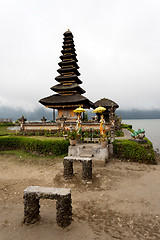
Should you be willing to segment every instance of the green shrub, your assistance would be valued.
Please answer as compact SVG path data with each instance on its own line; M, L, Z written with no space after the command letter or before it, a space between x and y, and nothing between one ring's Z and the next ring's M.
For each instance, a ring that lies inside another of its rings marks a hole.
M115 133L115 137L123 137L124 135L123 131L121 130L116 130Z
M15 126L15 124L11 122L7 122L5 123L0 123L0 127L5 126Z
M121 127L122 128L132 129L132 125L127 124L123 124L122 122Z
M146 144L141 144L128 140L115 140L113 143L113 149L115 156L120 158L126 160L134 162L144 163L151 164L157 164L155 157L155 153L153 149L152 143L151 143L148 139Z
M82 130L83 137L88 138L100 138L100 130L98 129L91 128L89 129Z
M18 149L25 150L29 152L36 152L40 154L44 154L46 155L51 154L54 156L58 156L66 154L68 151L69 141L61 140L54 140L56 141L50 140L44 140L42 141L37 139L22 137L0 137L0 149L3 150L14 150Z

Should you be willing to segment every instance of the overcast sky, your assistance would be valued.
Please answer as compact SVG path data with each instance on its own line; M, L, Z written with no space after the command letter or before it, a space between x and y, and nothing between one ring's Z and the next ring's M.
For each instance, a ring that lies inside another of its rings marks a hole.
M81 76L79 77L83 83L81 87L86 90L85 96L94 102L104 97L112 99L119 104L121 110L138 108L139 109L160 109L160 0L68 0L0 0L0 106L7 106L23 108L25 110L33 110L39 107L43 107L38 101L42 98L56 93L49 89L58 83L54 78L60 74L57 73L59 58L61 54L63 38L63 34L67 29L71 30L74 36L74 40Z

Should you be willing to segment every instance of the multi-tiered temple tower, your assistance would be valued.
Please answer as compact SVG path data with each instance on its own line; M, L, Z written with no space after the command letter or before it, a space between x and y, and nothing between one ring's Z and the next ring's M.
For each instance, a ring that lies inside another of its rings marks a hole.
M61 67L56 71L61 74L54 79L60 83L50 88L57 93L57 94L41 99L39 102L45 106L54 109L58 109L58 113L57 120L62 117L62 115L69 121L74 121L76 120L76 116L73 110L81 105L84 108L89 108L94 106L92 102L88 99L81 95L86 92L78 85L83 83L82 82L78 77L79 76L80 76L79 70L78 72L79 67L77 63L78 61L76 57L77 55L75 52L75 47L73 38L73 34L69 30L64 33L64 38L62 54L59 59L63 60L57 64Z

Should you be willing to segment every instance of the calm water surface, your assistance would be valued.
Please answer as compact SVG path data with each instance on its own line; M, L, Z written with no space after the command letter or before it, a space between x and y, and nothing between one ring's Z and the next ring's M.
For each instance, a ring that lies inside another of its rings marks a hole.
M123 123L130 124L132 125L134 130L136 130L140 128L143 128L145 130L145 134L146 136L153 144L154 149L159 149L160 151L160 119L130 119L128 120L123 120Z

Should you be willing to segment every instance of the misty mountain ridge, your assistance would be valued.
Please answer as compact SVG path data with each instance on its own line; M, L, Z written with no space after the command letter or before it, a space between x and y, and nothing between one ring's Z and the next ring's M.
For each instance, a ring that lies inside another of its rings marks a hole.
M116 115L121 116L123 120L124 119L160 119L160 110L144 110L135 109L131 110L118 110L116 111Z
M38 108L34 111L26 111L23 109L18 109L20 108L15 109L10 107L1 106L0 109L0 119L3 119L10 118L14 121L20 118L21 118L22 115L26 117L28 121L41 121L41 119L43 116L48 120L53 120L53 110L42 107ZM124 119L160 119L160 110L138 110L134 109L132 110L116 110L116 115L121 116L123 120ZM87 116L88 114L88 119L91 119L91 116L93 116L92 110L86 110Z
M2 106L4 107L0 107L0 119L3 119L10 118L14 121L15 121L20 118L21 118L22 115L27 118L28 121L41 121L41 119L44 115L47 120L52 120L53 118L53 111L51 109L47 109L43 107L42 108L38 108L34 111L25 111L25 110L20 108L14 109L15 108L6 107Z

